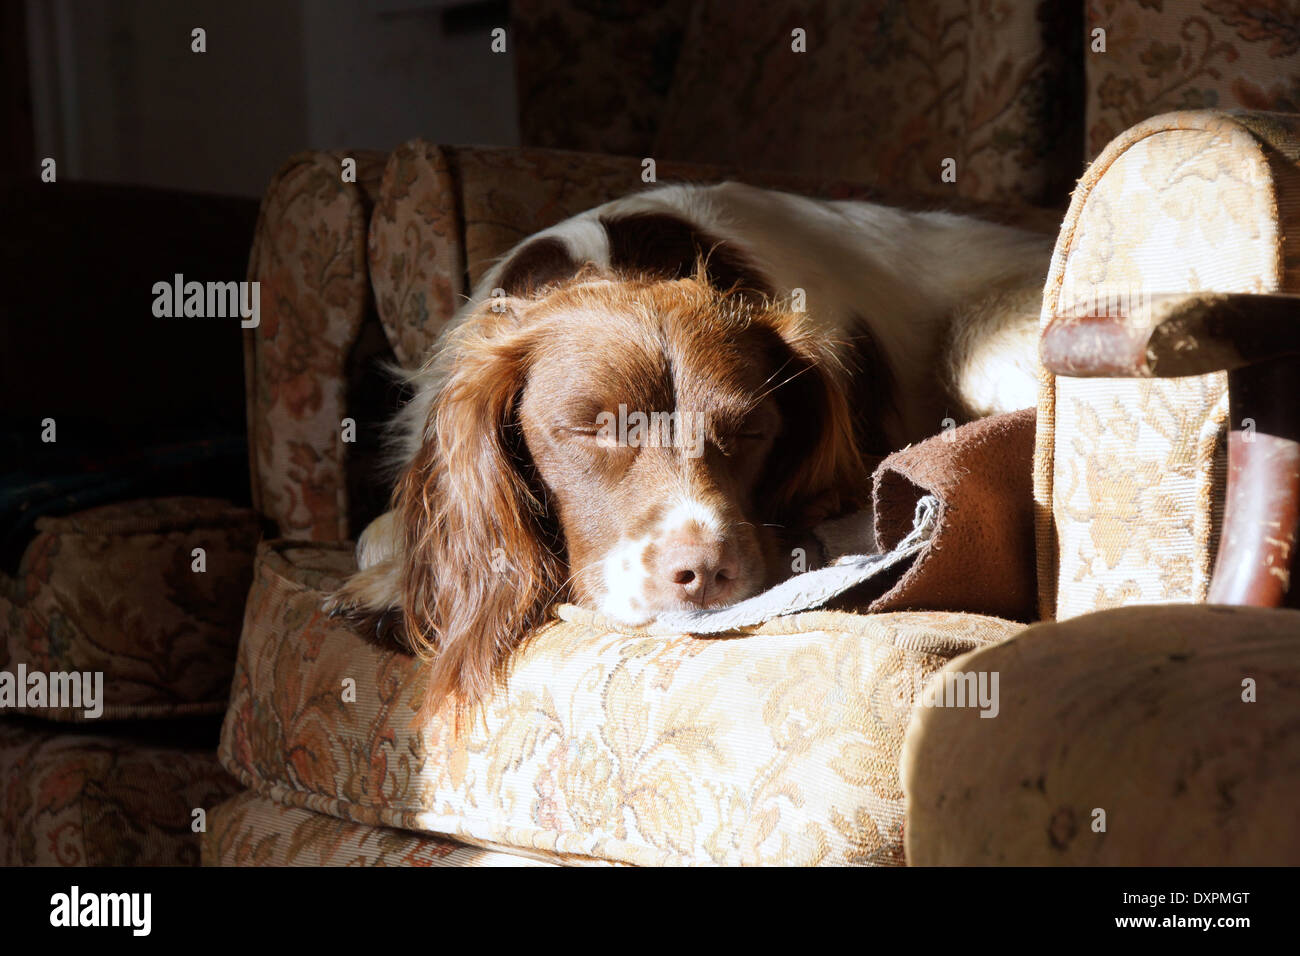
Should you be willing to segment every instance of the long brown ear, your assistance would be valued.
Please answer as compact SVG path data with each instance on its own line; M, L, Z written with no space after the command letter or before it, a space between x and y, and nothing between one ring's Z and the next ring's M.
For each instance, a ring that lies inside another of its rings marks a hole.
M781 382L774 393L784 421L778 450L764 480L764 498L772 504L769 519L806 528L828 518L866 505L870 494L870 469L857 441L853 412L848 397L849 372L842 364L834 344L829 342L797 313L776 314L772 327L779 342L775 343Z
M407 641L418 655L432 662L424 718L449 695L457 700L457 714L488 696L512 648L537 624L565 581L565 563L532 482L516 418L516 404L525 380L531 346L516 313L528 304L512 300L495 300L458 329L446 355L449 372L430 408L423 443L397 486L394 502L403 536L401 602Z

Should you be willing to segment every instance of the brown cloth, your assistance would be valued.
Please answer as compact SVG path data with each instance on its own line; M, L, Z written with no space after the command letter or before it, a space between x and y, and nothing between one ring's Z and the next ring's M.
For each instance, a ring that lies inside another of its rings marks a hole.
M981 613L1018 621L1036 620L1037 597L1032 476L1035 431L1035 410L1029 409L975 421L889 455L872 476L876 544L882 552L891 549L912 530L915 504L922 495L931 494L940 500L937 529L929 544L888 591L869 605L868 611L939 610Z

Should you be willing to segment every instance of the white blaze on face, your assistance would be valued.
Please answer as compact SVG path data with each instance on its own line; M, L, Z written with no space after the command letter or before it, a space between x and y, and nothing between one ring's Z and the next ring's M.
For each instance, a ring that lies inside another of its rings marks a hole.
M723 525L712 507L696 498L680 498L676 504L660 521L659 534L662 540L696 529L711 534L719 534Z
M679 498L676 503L656 524L649 536L621 539L607 554L601 564L603 591L598 600L598 611L618 622L634 626L646 625L661 611L669 609L658 605L651 592L657 589L653 586L664 582L651 582L651 570L647 567L646 550L654 542L662 549L668 542L687 534L703 532L707 534L718 534L723 524L712 507L695 498ZM665 586L659 593L670 593Z

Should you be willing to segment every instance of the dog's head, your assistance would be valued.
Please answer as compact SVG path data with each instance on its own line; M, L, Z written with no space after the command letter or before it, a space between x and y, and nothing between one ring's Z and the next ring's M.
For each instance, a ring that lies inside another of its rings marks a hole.
M332 607L368 623L395 624L406 645L431 663L427 712L448 695L467 706L488 695L511 651L556 601L575 600L621 622L640 625L665 610L729 605L788 575L793 560L782 538L861 502L867 486L866 468L855 441L841 343L828 341L803 314L782 308L743 255L672 214L635 213L598 220L605 265L582 267L567 244L554 237L536 237L511 253L489 277L502 294L482 301L443 341L431 364L413 378L418 394L407 413L407 466L395 490L392 510L366 530L359 549L363 567L332 600Z
M491 298L450 336L440 357L445 373L429 411L421 446L396 491L394 516L400 541L401 605L407 642L432 660L431 701L453 694L467 703L485 696L508 653L554 602L570 598L625 623L644 623L664 610L725 605L752 595L789 573L790 557L780 546L781 536L856 502L866 484L839 369L830 344L813 335L803 315L715 286L702 268L688 277L669 279L615 277L592 269L533 295Z
M558 526L567 559L568 586L573 598L625 624L645 623L662 611L725 605L752 595L781 577L790 562L777 546L780 529L805 524L812 511L829 507L855 462L848 412L827 350L818 350L800 315L723 294L700 276L672 281L576 280L537 300L513 303L507 323L524 330L515 419L539 494Z

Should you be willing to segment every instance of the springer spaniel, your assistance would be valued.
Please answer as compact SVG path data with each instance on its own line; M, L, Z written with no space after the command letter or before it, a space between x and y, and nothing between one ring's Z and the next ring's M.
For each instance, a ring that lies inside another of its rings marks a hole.
M496 262L450 324L428 363L408 377L416 393L399 418L401 472L389 511L365 529L358 546L359 570L331 600L329 610L388 633L432 664L428 707L452 694L462 706L486 697L510 652L556 601L574 600L628 625L643 624L667 610L720 606L744 599L790 575L789 542L817 522L865 506L871 459L971 418L1035 404L1038 307L1050 252L1049 238L944 212L911 212L858 201L821 201L732 183L661 187L603 205L535 235Z

